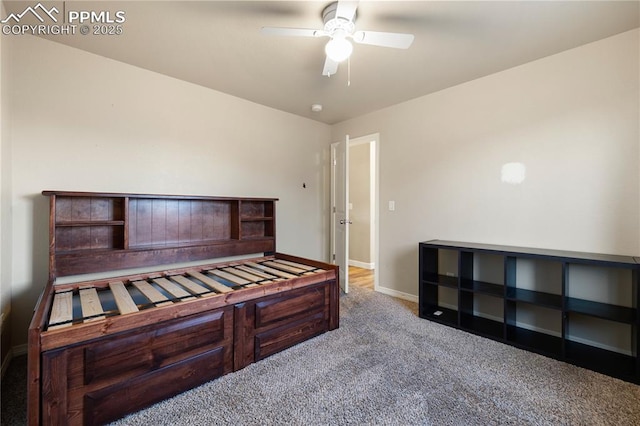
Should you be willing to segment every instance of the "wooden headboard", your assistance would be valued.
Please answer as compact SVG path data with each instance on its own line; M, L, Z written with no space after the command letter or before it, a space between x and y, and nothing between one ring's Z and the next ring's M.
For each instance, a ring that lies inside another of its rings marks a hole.
M275 227L275 198L246 198L86 192L45 191L41 193L50 198L49 247L49 279L52 283L56 277L177 263L259 253L272 254L276 250Z

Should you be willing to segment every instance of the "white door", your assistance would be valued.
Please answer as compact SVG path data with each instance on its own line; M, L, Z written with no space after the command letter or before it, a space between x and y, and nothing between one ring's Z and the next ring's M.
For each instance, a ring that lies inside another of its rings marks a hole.
M341 289L348 294L348 259L349 249L348 245L349 241L349 211L348 207L349 199L349 157L349 137L347 134L345 141L332 144L332 180L331 189L332 194L331 198L332 202L332 238L333 262L339 266L339 281Z

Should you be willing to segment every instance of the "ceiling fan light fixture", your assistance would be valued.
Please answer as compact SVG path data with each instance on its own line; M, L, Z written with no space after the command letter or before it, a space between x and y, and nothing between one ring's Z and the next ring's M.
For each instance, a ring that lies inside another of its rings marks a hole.
M325 52L328 57L332 60L336 62L341 62L349 58L352 53L353 49L353 45L347 40L343 37L334 37L326 44L325 48Z

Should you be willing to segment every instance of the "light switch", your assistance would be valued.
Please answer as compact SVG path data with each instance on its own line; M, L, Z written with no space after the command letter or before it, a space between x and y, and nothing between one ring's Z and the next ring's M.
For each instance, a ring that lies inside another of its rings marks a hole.
M395 201L389 201L389 211L394 211L395 209Z
M353 204L351 203L349 203L349 210L353 210Z

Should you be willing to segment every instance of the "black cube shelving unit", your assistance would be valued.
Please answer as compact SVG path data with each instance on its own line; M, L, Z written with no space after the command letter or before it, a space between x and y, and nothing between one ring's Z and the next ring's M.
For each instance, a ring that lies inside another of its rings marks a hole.
M419 243L419 313L420 317L609 375L627 381L640 384L640 359L637 354L640 343L640 258L636 257L435 240ZM616 336L613 343L607 339Z

